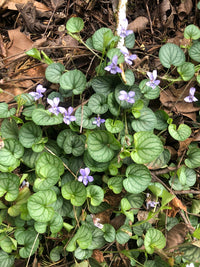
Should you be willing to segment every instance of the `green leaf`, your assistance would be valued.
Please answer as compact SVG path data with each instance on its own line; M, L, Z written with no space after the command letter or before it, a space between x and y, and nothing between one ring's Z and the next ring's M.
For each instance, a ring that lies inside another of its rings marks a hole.
M31 193L28 187L23 187L19 192L19 193L16 199L15 200L14 204L10 207L9 206L8 213L9 215L13 217L15 217L19 215L20 215L21 211L20 209L22 204L27 203L28 198L30 197ZM16 191L17 193L17 189L19 187L19 184L17 184L18 186L18 187L16 186Z
M148 229L152 228L152 226L149 222L145 222L139 225L134 225L133 227L133 231L136 235L141 236L144 234L145 234L145 233Z
M105 244L105 240L103 236L105 235L103 233L99 228L95 227L92 233L92 242L88 247L88 249L98 249L102 248Z
M93 89L97 94L101 94L105 96L107 96L116 86L119 81L120 81L119 78L117 78L113 79L113 75L108 75L106 76L94 77L91 82L91 85Z
M161 140L157 136L150 132L139 132L134 134L134 140L135 148L131 153L131 157L136 163L141 164L152 162L152 160L154 160L161 154L164 149Z
M124 127L124 126L123 122L119 120L107 119L106 118L105 125L106 129L111 133L118 133L122 131Z
M196 25L192 24L190 25L189 25L185 28L184 33L184 38L189 39L191 39L196 40L200 38L200 31L198 27Z
M110 162L109 161L107 162L98 162L93 159L88 152L89 151L85 151L84 156L84 162L87 167L89 167L90 170L94 172L101 172L106 171L108 167Z
M175 140L182 141L186 140L191 134L191 128L188 126L184 124L180 124L178 128L179 129L176 129L176 125L175 124L171 124L168 126L168 130L170 134Z
M61 176L64 172L64 168L63 163L60 158L59 158L56 156L46 152L43 152L37 160L36 165L36 172L39 176L44 177L46 177L46 166L53 167L57 168L58 172L59 175Z
M100 94L93 94L90 98L88 104L88 106L93 113L98 114L103 114L107 112L108 108L108 104L106 102L106 97L104 95Z
M185 62L185 63L177 68L177 70L181 77L184 81L187 81L191 80L195 73L195 68L194 64L193 64L189 62Z
M153 111L150 108L144 107L140 110L140 117L137 119L133 119L131 125L134 131L138 132L143 131L152 131L155 127L157 123L157 121L156 116L155 116Z
M88 249L82 249L79 247L75 250L74 255L78 260L85 260L83 261L82 262L73 264L71 267L89 267L89 264L87 260L89 258L92 256L93 251Z
M24 108L22 114L27 117L31 118L32 116L33 111L40 108L40 109L44 109L44 106L41 104L37 104L39 105L32 104L34 105L31 105L27 107Z
M15 259L14 255L10 255L5 252L1 250L0 251L0 266L3 267L13 267L14 265Z
M131 205L132 210L133 208L133 213L136 214L137 214L139 210L143 204L144 200L144 196L143 193L139 194L133 194L130 193L126 194L126 197Z
M104 131L99 130L89 133L87 141L88 151L91 157L98 162L107 162L111 160L119 150L121 146L120 145L120 144L114 137L111 133Z
M66 26L67 31L72 32L70 33L75 33L79 32L83 29L84 25L84 24L83 20L79 17L73 17L71 18L67 21Z
M123 180L123 185L126 191L132 193L137 194L144 191L147 188L151 181L151 175L147 167L143 165L134 164L130 164L126 170L126 177L128 178Z
M138 86L134 84L133 86L127 86L122 83L123 84L119 84L115 89L115 98L117 102L122 108L127 109L131 108L133 104L129 103L128 102L119 100L120 91L123 90L125 90L128 94L128 92L133 91L135 92L135 96L134 97L135 101L136 101L141 98L142 95L141 94L140 90Z
M63 148L66 154L72 154L77 157L82 155L84 153L85 149L85 143L83 138L82 137L84 136L75 135L71 135L73 136L68 136L65 140L63 146Z
M70 129L66 129L61 131L60 132L57 137L57 140L56 141L59 147L62 148L63 148L64 143L66 139L74 135L75 133L70 130Z
M163 130L167 128L168 127L168 123L167 122L169 118L169 115L163 110L156 110L154 114L155 114L157 121L157 123L155 127L158 130Z
M14 115L16 113L16 109L14 108L10 108L12 109L8 110L8 104L6 103L0 103L0 118L7 118Z
M59 261L60 259L60 253L61 255L63 251L64 253L64 248L61 246L57 246L53 248L50 252L50 259L54 262Z
M114 242L115 238L115 229L112 225L108 224L104 224L102 231L104 232L104 237L106 241L110 243Z
M47 110L39 109L35 109L32 114L32 119L35 123L35 124L43 126L54 125L61 124L63 122L63 118L62 114L58 114L57 116L53 114Z
M164 149L164 151L153 161L147 164L148 169L158 169L167 167L167 165L171 157L171 155L168 149Z
M7 138L18 139L18 128L17 124L14 119L4 119L2 123L1 124L1 135L3 138Z
M112 32L109 28L105 28L103 27L101 28L94 33L92 37L92 41L94 49L95 49L102 52L106 47L104 45L105 40L106 36L106 33L109 32L109 35L112 36L113 36Z
M21 229L17 229L14 234L15 237L19 245L23 245L24 247L19 249L19 254L21 258L27 258L32 255L34 255L39 245L39 240L37 234L34 230L30 228L31 229L25 230Z
M188 52L191 59L192 59L197 62L200 62L200 42L197 42L193 44L190 48Z
M125 72L126 86L132 86L133 85L135 81L135 77L133 71L129 69L128 68Z
M46 69L45 72L45 76L47 80L53 83L59 83L61 75L62 75L65 70L65 68L63 64L59 63L54 63L50 64Z
M58 168L54 166L48 165L40 169L39 172L39 178L36 179L34 183L34 188L37 190L45 190L49 189L54 185L57 183L60 178Z
M144 80L142 80L139 85L139 87L141 91L144 95L145 98L150 99L154 99L158 98L160 94L160 90L159 86L157 86L153 89L145 84L150 80L146 79Z
M33 48L29 50L24 53L27 54L27 55L32 57L41 61L41 56L39 51L37 50L39 49Z
M186 166L192 169L200 167L200 149L195 147L191 148L190 147L188 151L187 152L187 159L185 159L185 162Z
M57 233L62 229L63 225L63 219L61 215L56 212L53 217L48 224L50 225L50 229L53 234Z
M87 197L87 192L85 187L82 183L77 181L78 180L74 180L67 183L63 186L62 185L61 193L62 191L62 196L66 199L70 200L72 204L72 205L77 206L82 206L82 205L85 201Z
M198 245L197 246L195 245L187 245L183 247L180 247L179 249L180 251L183 259L186 261L190 262L191 264L191 262L200 263L200 249Z
M146 251L150 254L154 254L153 253L156 247L156 249L160 249L164 248L166 244L166 240L164 236L161 231L158 230L153 228L149 228L145 236L144 243Z
M92 124L92 123L94 119L90 118L92 114L92 112L89 107L88 107L84 105L83 107L79 106L75 113L76 120L76 124L83 127L84 128L88 129L92 129L96 128L96 125Z
M4 251L8 253L9 253L13 252L11 251L15 249L16 251L16 246L13 244L12 239L11 237L10 239L10 237L5 234L7 233L1 233L0 236L0 246L2 249Z
M23 146L27 148L31 148L33 144L37 143L41 140L42 136L42 131L40 127L33 122L28 122L24 124L23 124L20 129L19 132L19 140Z
M71 70L61 75L60 80L60 86L62 87L63 91L66 91L73 90L73 93L76 95L81 94L84 90L86 87L86 78L84 74L81 71L77 70Z
M35 168L35 164L37 159L40 154L41 153L37 153L35 152L31 149L25 149L25 150L24 154L22 158L22 162L27 166L32 169Z
M0 149L0 166L3 167L3 166L8 167L12 170L13 170L13 166L15 168L20 165L19 159L23 156L24 150L23 146L20 144L18 140L14 139L8 139L4 141L4 147ZM4 171L3 168L2 171Z
M35 101L33 97L34 96L32 96L28 93L22 93L22 94L15 96L15 100L18 102L19 106L25 105L23 106L29 106L33 105Z
M123 188L123 178L121 177L117 177L118 176L114 177L111 177L108 181L108 187L116 194L122 193L121 192Z
M96 185L90 185L86 188L87 190L87 197L91 199L91 203L93 206L97 206L100 205L101 202L103 202L104 194L103 189L100 187Z
M73 237L68 244L66 248L67 251L73 252L76 248L76 242L77 242L81 249L87 249L91 243L92 241L92 233L88 227L89 226L83 225L78 229L78 230L76 234Z
M184 53L179 46L176 45L172 43L168 43L164 45L160 48L159 54L159 58L161 62L161 63L164 67L169 68L172 66L170 65L177 66L175 67L182 65L185 61L185 57Z
M121 53L119 48L111 48L113 49L109 49L106 55L110 60L111 62L112 60L112 58L116 55L118 58L117 64L123 63L124 61L124 57L122 53Z
M126 225L121 226L117 231L116 234L116 240L119 244L123 244L127 243L132 235L132 231L130 227Z
M42 222L47 222L51 220L53 218L54 214L54 210L51 206L51 204L55 202L57 200L56 193L52 190L43 190L45 191L40 191L36 193L33 194L28 200L28 210L30 215L35 221Z
M134 47L135 41L135 34L133 33L131 34L129 34L129 35L125 37L125 45L128 49L132 49Z
M121 211L132 223L134 220L134 215L132 210L131 209L131 205L127 198L122 198L121 201L120 206L121 204Z
M108 96L107 102L109 107L109 111L110 111L112 115L117 116L115 117L119 116L120 112L120 109L118 103L117 103L115 98L114 93L110 93Z

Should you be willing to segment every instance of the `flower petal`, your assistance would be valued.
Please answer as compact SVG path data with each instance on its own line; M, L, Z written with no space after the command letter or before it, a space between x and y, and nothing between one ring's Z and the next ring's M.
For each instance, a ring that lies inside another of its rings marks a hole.
M193 87L191 87L189 91L189 94L193 96L194 96L196 89Z

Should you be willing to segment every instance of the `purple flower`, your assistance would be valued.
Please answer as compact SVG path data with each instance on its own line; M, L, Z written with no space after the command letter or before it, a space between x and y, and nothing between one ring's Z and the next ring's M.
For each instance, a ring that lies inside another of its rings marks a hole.
M189 92L189 96L185 97L184 100L184 101L190 103L198 101L198 99L194 96L196 89L193 87L191 87Z
M157 202L149 200L148 202L147 200L146 206L149 211L150 208L154 208L158 203L159 205L159 202Z
M121 23L118 29L118 35L123 38L124 38L129 35L133 33L133 31L131 30L127 30L128 24L128 20L126 19L124 19Z
M145 84L153 89L157 88L155 87L159 85L160 81L161 80L156 80L157 76L157 70L153 70L152 74L151 72L147 72L147 76L149 77L150 81L149 81Z
M72 115L71 115L73 111L73 109L74 108L70 107L62 114L64 115L63 120L65 124L69 125L70 123L71 122L76 120L76 117Z
M124 55L125 61L128 65L132 65L132 61L136 59L137 57L137 55L135 54L129 55L129 51L128 50L124 45L120 50L123 55Z
M43 94L46 90L46 88L44 88L40 83L38 86L37 84L36 91L37 92L30 92L29 94L34 97L35 102L36 101L44 96L43 95L42 92Z
M99 115L97 116L99 117L95 117L95 119L92 123L92 124L96 124L99 128L101 124L105 122L105 119L101 119Z
M120 73L123 71L117 66L118 56L116 55L114 55L112 59L112 63L104 68L104 69L108 71L112 74Z
M126 91L122 90L121 92L120 90L119 100L124 101L125 101L132 104L135 103L135 98L134 100L135 92L133 91L131 91L127 93Z
M67 110L66 109L62 107L58 107L58 106L60 102L60 101L59 97L56 97L52 100L47 98L48 105L49 103L51 106L52 107L48 109L50 112L56 115L60 114L58 113L63 113Z
M80 169L80 174L82 175L78 177L78 181L80 182L84 182L83 183L85 186L89 183L87 182L91 182L95 179L91 176L89 176L90 170L90 169L86 167L85 169Z

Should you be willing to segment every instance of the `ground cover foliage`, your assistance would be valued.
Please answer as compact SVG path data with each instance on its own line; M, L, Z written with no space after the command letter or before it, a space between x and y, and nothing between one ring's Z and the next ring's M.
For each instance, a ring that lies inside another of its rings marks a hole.
M10 267L15 266L140 266L151 267L156 266L200 266L200 251L199 242L200 238L199 217L200 211L199 170L200 166L199 129L200 37L200 31L198 23L200 4L195 1L128 1L125 17L120 18L121 14L117 7L125 1L52 1L17 2L11 1L0 3L2 16L0 41L1 45L1 91L0 116L1 120L0 179L0 266Z

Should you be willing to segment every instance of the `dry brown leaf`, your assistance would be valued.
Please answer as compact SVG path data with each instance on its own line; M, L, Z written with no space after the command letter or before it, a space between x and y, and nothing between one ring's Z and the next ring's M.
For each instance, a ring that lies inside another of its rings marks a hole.
M137 215L138 221L141 221L146 220L149 214L149 211L145 211L139 210L138 214ZM156 214L155 217L154 217L147 221L151 224L155 224L157 221L158 214Z
M183 141L179 141L179 143L178 156L180 157L182 154L188 147L191 142L196 142L200 141L200 130L198 130L193 137L187 138L187 139Z
M175 217L177 213L181 210L187 211L187 210L186 206L183 205L181 201L181 200L176 197L172 199L169 203L169 206L173 209L167 210L167 213L168 217Z
M138 17L128 25L128 30L132 30L134 32L141 32L145 30L147 25L149 21L147 17L141 16Z
M96 249L92 251L94 252L93 253L91 257L95 259L97 262L102 263L104 262L104 259L103 252L97 249Z
M186 224L184 223L180 223L176 225L167 233L166 244L166 248L168 249L176 246L183 243L187 234L189 230ZM171 249L170 252L174 251L174 249Z
M185 98L188 94L189 96L189 89L184 91L183 92L184 88L177 89L171 88L160 92L160 100L163 106L167 108L167 110L173 111L176 113L178 113L188 117L195 121L196 121L196 112L200 110L200 108L198 107L194 107L194 104L192 103L188 103L184 101L184 96Z
M110 223L117 231L124 223L126 218L127 217L123 214L118 215L120 216L114 216L116 217L112 219Z
M180 20L182 20L191 12L193 5L192 0L184 0L183 2L182 0L178 8L178 16Z
M11 1L13 0L7 0L2 6L2 8L5 8L11 10L17 10L16 5L17 4L24 4L24 5L28 3L29 2L31 1L29 0L17 0ZM45 5L37 1L32 1L32 3L36 8L37 10L42 12L49 11L51 10ZM0 3L0 8L1 6L1 1Z
M24 33L20 32L20 28L17 28L13 30L9 30L8 33L10 39L10 43L9 47L7 51L7 55L8 57L13 56L11 60L18 58L24 55L22 53L27 50L32 48L32 45L33 43Z
M174 18L174 14L176 14L174 7L172 6L169 0L163 0L161 4L160 5L160 14L161 22L165 27L174 28L174 24L173 22Z

